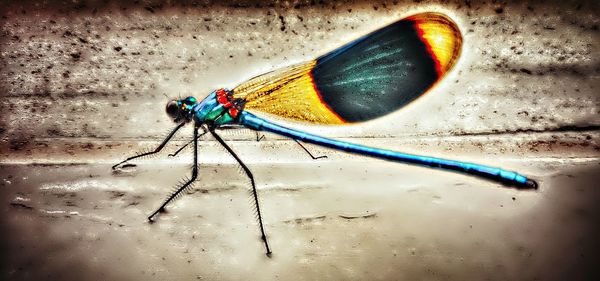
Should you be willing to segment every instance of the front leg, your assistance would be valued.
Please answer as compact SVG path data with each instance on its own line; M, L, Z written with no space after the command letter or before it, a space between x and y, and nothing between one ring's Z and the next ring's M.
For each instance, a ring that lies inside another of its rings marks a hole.
M140 153L136 155L129 157L126 159L113 166L112 167L113 170L117 168L118 166L131 160L145 156L151 155L160 152L180 128L181 128L185 125L185 121L176 126L162 142L157 148L152 151L144 153Z
M191 177L180 186L176 188L174 192L170 194L162 205L148 217L149 222L154 222L154 217L160 212L164 211L166 206L175 199L180 196L183 191L190 187L197 177L198 173L198 128L196 125L194 128L193 140L194 144L194 163L192 167L192 172Z

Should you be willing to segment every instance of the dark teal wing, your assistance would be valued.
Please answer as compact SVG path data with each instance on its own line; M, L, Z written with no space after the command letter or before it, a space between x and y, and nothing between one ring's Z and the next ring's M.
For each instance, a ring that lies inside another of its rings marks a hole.
M462 38L456 24L447 17L438 13L423 13L406 18L384 27L329 53L318 58L311 72L315 86L323 102L345 122L360 122L377 118L397 110L425 93L454 65L460 54Z

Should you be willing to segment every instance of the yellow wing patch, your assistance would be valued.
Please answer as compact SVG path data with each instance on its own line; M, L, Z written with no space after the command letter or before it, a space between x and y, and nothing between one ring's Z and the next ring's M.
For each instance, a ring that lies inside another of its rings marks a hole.
M309 62L295 65L279 70L271 72L255 77L233 89L233 94L234 98L242 98L246 100L245 109L259 111L294 120L319 124L341 124L346 123L322 102L319 94L314 86L313 78L310 73L316 63L314 60Z

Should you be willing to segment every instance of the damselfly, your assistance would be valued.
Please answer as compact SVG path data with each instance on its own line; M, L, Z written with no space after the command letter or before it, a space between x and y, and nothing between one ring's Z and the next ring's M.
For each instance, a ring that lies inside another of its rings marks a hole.
M132 156L115 165L113 169L130 160L159 152L183 125L193 122L193 139L174 153L178 153L188 144L193 143L194 162L191 178L170 194L161 206L147 218L151 220L196 180L198 173L198 140L201 135L209 133L234 157L250 180L262 238L268 257L271 252L265 232L254 178L251 171L218 134L216 130L234 127L244 127L257 131L267 131L299 141L357 154L386 160L447 170L487 179L522 189L536 189L537 185L535 181L515 172L482 165L380 149L322 137L285 127L249 112L255 110L297 121L332 125L365 122L393 112L426 93L435 84L454 66L460 55L462 44L462 37L456 24L446 16L438 13L422 13L405 18L366 35L316 59L264 74L253 78L232 89L219 89L212 92L202 102L193 97L168 102L165 110L177 125L160 145L153 151Z

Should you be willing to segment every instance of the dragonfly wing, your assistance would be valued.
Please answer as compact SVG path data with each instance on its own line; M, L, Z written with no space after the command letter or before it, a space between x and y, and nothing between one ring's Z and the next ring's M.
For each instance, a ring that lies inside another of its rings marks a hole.
M320 124L338 124L367 121L390 113L399 109L425 93L454 66L460 54L462 39L459 29L453 21L444 15L437 13L422 13L398 21L362 37L312 61L296 65L256 77L233 89L234 96L247 99L246 109L255 110L296 120Z
M346 123L330 109L327 104L322 101L318 92L315 88L311 72L317 62L312 61L295 65L255 77L233 89L234 98L242 98L246 99L245 109L259 111L295 120L320 124L341 124Z

